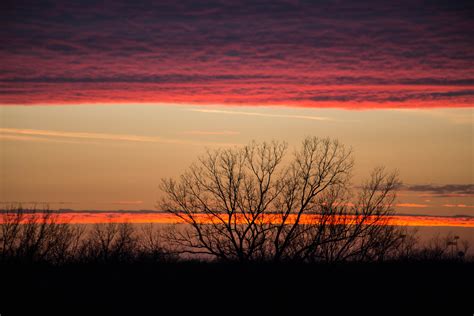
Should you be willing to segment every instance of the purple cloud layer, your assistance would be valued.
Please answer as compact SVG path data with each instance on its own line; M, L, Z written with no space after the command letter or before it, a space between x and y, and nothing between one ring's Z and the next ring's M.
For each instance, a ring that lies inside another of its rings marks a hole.
M102 102L177 102L233 104L275 104L318 107L374 108L383 107L472 107L474 103L474 26L472 2L435 1L431 2L406 1L383 4L379 1L220 1L83 1L75 3L62 1L15 1L2 4L0 16L0 104L77 103Z

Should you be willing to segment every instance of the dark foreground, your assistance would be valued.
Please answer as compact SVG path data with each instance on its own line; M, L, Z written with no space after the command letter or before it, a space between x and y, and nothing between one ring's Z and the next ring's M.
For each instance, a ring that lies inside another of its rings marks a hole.
M71 265L60 267L33 265L0 265L1 279L0 315L4 316L24 314L28 315L73 314L90 315L94 314L107 315L123 314L132 315L175 315L179 314L198 315L256 314L265 315L285 314L290 315L330 315L335 314L356 315L362 312L382 315L395 313L402 315L417 313L428 315L440 314L449 315L472 315L474 311L474 264L450 262L432 263L407 263L311 265L260 264L246 265L189 262L139 265Z

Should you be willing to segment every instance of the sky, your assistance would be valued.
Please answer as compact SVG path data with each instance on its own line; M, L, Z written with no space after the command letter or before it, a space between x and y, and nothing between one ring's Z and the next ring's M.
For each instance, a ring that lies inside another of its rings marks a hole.
M221 0L217 1L83 1L74 4L63 1L3 1L0 7L0 203L23 202L49 203L52 208L112 210L152 210L160 196L158 187L161 177L176 177L207 148L241 146L252 140L285 140L293 149L306 136L334 137L353 148L356 162L354 182L359 184L374 166L384 165L389 169L398 169L403 183L396 206L398 213L434 215L474 215L474 36L473 2L461 1L240 1Z

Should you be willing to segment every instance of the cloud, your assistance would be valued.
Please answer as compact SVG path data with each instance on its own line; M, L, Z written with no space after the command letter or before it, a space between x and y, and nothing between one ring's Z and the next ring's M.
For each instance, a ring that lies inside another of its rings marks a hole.
M250 116L266 117L273 118L279 118L302 119L307 120L324 121L334 121L334 119L326 117L315 116L295 115L278 114L264 113L257 112L237 111L225 110L203 109L190 109L189 111L204 113L219 114L233 115Z
M443 207L454 208L474 208L474 205L458 204L444 204Z
M135 200L131 201L114 201L106 204L123 205L139 205L143 204L143 201L139 200Z
M404 207L411 208L425 208L429 206L425 204L409 203L400 203L395 205L397 206L395 207L401 207L406 208Z
M55 138L76 139L108 141L136 142L141 143L158 143L171 144L194 145L208 145L231 146L239 145L240 144L209 142L199 142L176 139L171 139L154 136L148 136L104 133L82 132L57 131L47 130L25 129L9 128L0 128L0 138L15 140L37 141L37 136L44 137L48 137L40 141L56 141Z
M377 1L331 1L327 2L262 0L256 1L221 0L199 1L118 1L108 2L89 0L86 5L69 3L65 5L58 0L46 3L26 0L9 2L0 12L0 104L46 104L123 103L129 102L252 105L280 105L306 107L332 107L352 109L395 108L472 107L474 103L474 73L472 69L472 3L467 1L438 1L427 3L404 1L398 5Z
M420 192L425 192L422 194L419 196L426 197L474 197L474 184L451 184L443 185L421 184L416 185L406 185L401 188L405 191Z
M197 130L194 130L190 131L184 131L179 134L188 135L207 136L230 136L239 135L240 133L241 132L233 131L205 131Z
M474 116L471 108L464 109L457 109L453 111L452 109L433 109L429 111L425 109L398 109L398 111L419 115L425 116L429 116L443 120L447 120L455 124L474 124Z
M0 128L0 133L8 133L24 135L45 136L51 137L70 138L83 138L87 139L110 140L122 141L141 142L167 142L164 140L159 137L141 136L133 135L113 134L101 133L79 132L56 131L48 130L19 129L13 128Z
M15 206L20 205L41 205L39 206L46 205L44 206L51 205L57 205L76 204L80 204L77 202L57 201L0 201L0 204Z
M0 128L0 140L20 141L39 142L63 143L71 143L76 144L80 143L97 144L97 142L93 142L77 141L69 140L55 139L39 137L35 136L15 135L3 134L4 131Z

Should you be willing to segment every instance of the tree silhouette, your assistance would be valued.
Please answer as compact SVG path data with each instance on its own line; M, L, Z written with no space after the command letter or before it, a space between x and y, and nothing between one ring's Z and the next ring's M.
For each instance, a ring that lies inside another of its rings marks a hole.
M134 260L138 246L138 240L133 227L130 223L118 223L110 222L108 223L102 223L94 224L86 239L83 241L81 250L82 258L88 261L97 263L124 262L130 262Z
M351 150L336 140L308 137L291 157L286 157L287 145L281 142L259 143L253 142L242 148L233 148L209 150L178 179L163 179L160 185L166 196L161 201L160 207L173 214L189 225L177 229L168 235L169 241L179 246L182 253L209 255L221 260L252 261L265 260L278 261L328 261L381 259L400 244L403 235L397 228L387 225L399 180L396 172L388 173L382 168L376 168L367 182L355 194L351 184L351 173L354 164Z
M55 264L60 264L70 259L70 257L77 253L79 248L84 231L83 227L58 222L58 213L52 211L45 205L40 211L34 206L31 208L24 208L20 205L11 205L2 212L2 225L0 225L0 256L1 262L5 262L9 261L30 263L43 261Z
M0 211L0 264L32 264L41 263L60 265L71 263L114 264L176 262L182 253L205 254L221 260L262 261L334 262L339 261L377 261L392 260L437 262L442 261L472 261L472 256L468 256L469 243L450 233L443 237L435 236L425 243L420 243L416 235L416 230L390 225L389 216L392 212L389 202L394 200L395 174L388 175L379 168L374 171L370 179L358 192L357 202L350 202L349 190L344 196L339 191L329 191L319 197L310 211L301 215L299 223L295 226L297 211L292 212L293 219L283 211L278 212L269 207L267 211L259 211L259 218L249 222L250 214L238 215L235 233L232 218L230 230L238 242L247 229L250 233L243 240L242 249L223 248L230 243L223 234L225 227L215 218L213 223L204 221L201 213L189 214L197 220L195 225L179 225L171 230L152 223L135 226L129 223L101 223L88 226L65 223L58 220L60 213L47 209L26 208L13 206ZM210 252L196 237L201 232L203 240L215 241ZM284 239L289 239L283 248ZM215 213L223 218L225 214ZM179 212L180 217L187 217Z

